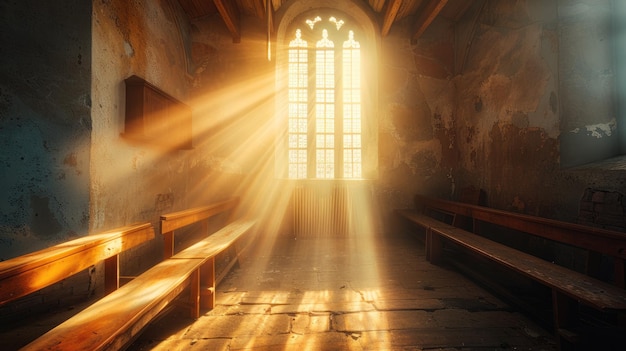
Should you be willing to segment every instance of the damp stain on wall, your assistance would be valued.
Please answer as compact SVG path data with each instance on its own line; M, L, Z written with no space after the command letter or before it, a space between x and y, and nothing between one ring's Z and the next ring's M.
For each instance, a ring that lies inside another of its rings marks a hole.
M50 201L48 197L43 197L36 195L32 195L30 203L31 207L31 227L32 233L38 237L43 238L53 237L62 230L62 226L55 217L50 208Z

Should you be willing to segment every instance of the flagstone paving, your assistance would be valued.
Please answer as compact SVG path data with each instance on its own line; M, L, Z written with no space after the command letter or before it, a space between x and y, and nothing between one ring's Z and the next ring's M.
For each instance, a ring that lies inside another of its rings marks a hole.
M193 322L185 309L175 309L164 315L143 332L129 350L416 350L555 350L556 346L551 335L520 313L462 275L450 269L432 265L425 260L423 244L411 237L327 238L297 239L281 237L273 241L259 244L242 258L240 263L217 288L215 308Z

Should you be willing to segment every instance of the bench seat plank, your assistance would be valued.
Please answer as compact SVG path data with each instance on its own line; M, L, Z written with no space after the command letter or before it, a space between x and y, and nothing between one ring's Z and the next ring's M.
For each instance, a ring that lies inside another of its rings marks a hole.
M227 248L239 237L250 229L251 229L255 222L251 220L238 220L227 225L221 229L202 240L174 255L172 258L195 258L204 259L212 257L218 254Z
M441 228L450 229L455 227L449 224L443 222L434 218L421 213L415 210L405 209L396 210L397 213L415 224L422 226L426 229L433 228Z
M535 216L511 212L480 206L433 198L421 195L415 195L415 203L421 207L429 208L439 211L443 211L472 218L476 220L523 232L559 242L564 243L622 259L626 259L626 233L571 223Z
M458 228L439 228L434 225L431 229L432 235L437 235L468 249L477 252L493 261L532 278L579 301L601 310L626 310L626 291L614 286L539 258Z
M196 223L202 220L207 219L215 215L235 208L239 202L239 198L235 197L224 201L219 202L206 206L166 214L161 216L161 229L162 233L170 232L188 225Z
M134 338L152 319L175 299L185 288L190 283L192 275L197 272L202 263L202 259L177 259L163 261L145 272L121 288L106 296L26 346L21 350L83 350L87 351L102 350L119 350Z
M155 235L152 225L148 222L119 228L111 231L89 235L28 254L0 262L0 305L1 305L46 287L90 267L96 263L115 256L128 249L153 239Z

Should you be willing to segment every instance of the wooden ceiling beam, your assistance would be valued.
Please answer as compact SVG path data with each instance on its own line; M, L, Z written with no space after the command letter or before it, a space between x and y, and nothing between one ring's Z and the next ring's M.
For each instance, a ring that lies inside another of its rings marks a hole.
M458 7L456 15L452 19L453 22L458 22L465 13L474 2L472 1L466 1L468 2L463 2L463 4Z
M261 19L265 19L265 3L270 0L252 0L253 5L256 17L260 18Z
M412 36L412 41L416 41L424 32L441 11L444 7L447 4L448 0L431 0L425 5L423 10L419 12L418 18L416 22L414 34Z
M373 10L378 13L379 12L381 12L384 6L385 2L385 0L369 0L369 3Z
M274 32L274 28L273 17L274 8L272 4L272 0L252 0L255 1L255 8L257 7L257 3L259 4L262 15L261 18L265 20L266 26L269 32L272 33ZM257 12L260 10L257 8Z
M389 0L383 19L383 22L381 30L381 34L383 37L388 34L391 27L395 20L399 10L402 4L402 0Z
M233 43L240 43L241 39L240 28L240 16L237 8L233 5L235 1L227 0L213 0L216 7L232 36L233 38Z

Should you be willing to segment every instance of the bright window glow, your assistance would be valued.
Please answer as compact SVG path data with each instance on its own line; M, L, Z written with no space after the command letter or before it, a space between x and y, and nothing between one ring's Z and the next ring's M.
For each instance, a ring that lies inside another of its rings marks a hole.
M289 178L305 178L307 177L308 119L308 57L307 42L301 39L301 30L296 31L296 38L290 42L289 48L288 114L288 138Z
M360 44L354 40L354 35L353 31L349 31L349 39L343 43L343 140L343 156L344 178L362 178L361 135L361 81L360 48Z
M354 31L340 31L344 22L333 17L328 19L333 25L326 28L314 28L318 22L323 22L319 17L305 21L311 29L313 38L317 36L314 48L310 48L308 42L302 38L301 28L296 30L294 39L289 43L288 91L288 177L293 179L314 178L324 179L343 178L362 178L362 146L361 71L361 54L359 41L354 40ZM330 37L328 30L336 31L336 38L343 38L338 49ZM314 79L308 78L314 75Z

